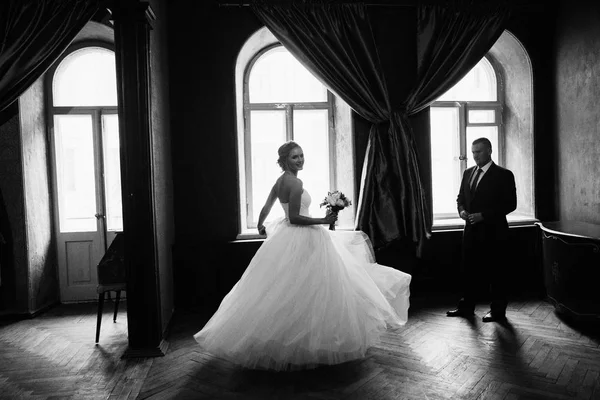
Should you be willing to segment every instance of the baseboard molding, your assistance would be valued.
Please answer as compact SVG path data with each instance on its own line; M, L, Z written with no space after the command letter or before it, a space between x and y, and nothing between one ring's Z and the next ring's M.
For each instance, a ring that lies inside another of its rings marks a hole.
M50 309L60 304L60 302L54 302L56 303L51 303L44 306L35 311L25 312L4 311L0 312L0 321L17 321L35 318L39 315L44 313Z
M580 322L587 322L600 323L600 309L598 312L586 313L581 312L574 310L551 296L547 294L546 298L554 307L556 311L560 314L568 317L575 321Z
M165 355L168 349L169 345L167 341L163 339L160 344L156 347L150 348L133 348L129 347L124 353L122 357L123 359L136 358L144 358L161 357Z
M164 330L163 331L163 338L168 338L170 334L173 323L176 310L174 307L171 311L171 314L168 322Z

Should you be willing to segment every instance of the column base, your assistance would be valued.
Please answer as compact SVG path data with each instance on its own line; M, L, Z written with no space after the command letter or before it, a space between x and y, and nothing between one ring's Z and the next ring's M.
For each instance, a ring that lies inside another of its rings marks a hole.
M163 339L160 344L156 347L150 348L133 348L129 347L124 353L122 357L124 359L135 358L139 358L160 357L165 356L169 346L169 343Z

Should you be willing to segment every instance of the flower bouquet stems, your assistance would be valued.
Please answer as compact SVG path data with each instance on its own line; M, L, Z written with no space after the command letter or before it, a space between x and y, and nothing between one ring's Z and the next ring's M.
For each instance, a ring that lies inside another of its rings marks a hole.
M334 216L338 216L339 211L343 209L343 207L341 208L337 206L333 206L329 211L330 213L336 215ZM336 223L334 222L329 225L329 230L334 231L335 231L335 227Z
M342 192L336 190L333 192L329 192L328 194L320 205L321 207L325 206L329 214L333 214L337 216L339 212L351 204L351 203ZM329 230L335 231L335 221L329 225Z

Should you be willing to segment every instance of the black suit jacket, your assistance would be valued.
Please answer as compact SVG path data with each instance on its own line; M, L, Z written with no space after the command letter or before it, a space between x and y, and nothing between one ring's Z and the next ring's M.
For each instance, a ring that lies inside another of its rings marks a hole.
M473 196L471 196L469 183L475 171L476 166L466 169L463 175L457 201L458 213L463 209L470 213L482 213L484 220L479 223L472 225L468 223L465 226L465 232L470 231L478 236L480 240L486 240L503 239L508 231L508 226L506 215L515 210L517 205L515 180L513 173L509 170L492 163L481 179Z

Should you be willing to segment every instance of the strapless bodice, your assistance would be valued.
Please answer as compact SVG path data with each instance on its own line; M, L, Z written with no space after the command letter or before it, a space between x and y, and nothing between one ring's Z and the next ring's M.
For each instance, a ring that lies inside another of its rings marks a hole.
M307 191L303 189L303 192L301 196L301 202L299 214L303 216L310 216L309 212L309 208L311 203L311 197ZM289 219L289 203L280 203L285 213L285 217Z

